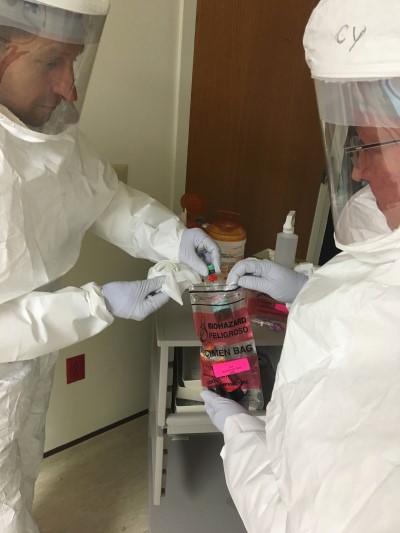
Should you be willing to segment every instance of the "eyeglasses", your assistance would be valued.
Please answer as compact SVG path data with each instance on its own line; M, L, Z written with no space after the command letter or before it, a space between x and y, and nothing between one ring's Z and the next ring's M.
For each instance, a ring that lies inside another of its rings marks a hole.
M360 168L359 159L360 154L366 150L376 148L393 144L400 143L400 139L396 139L380 142L367 144L363 144L360 138L356 135L350 138L349 145L344 150L350 155L352 163L354 168Z

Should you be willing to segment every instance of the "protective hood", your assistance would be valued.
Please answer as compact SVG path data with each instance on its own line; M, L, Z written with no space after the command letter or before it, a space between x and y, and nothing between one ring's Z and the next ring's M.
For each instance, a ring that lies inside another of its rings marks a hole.
M33 130L50 134L58 134L70 126L78 122L96 53L108 9L108 3L104 0L79 1L53 0L48 1L38 0L0 0L0 104L6 107L14 117Z
M353 0L349 1L337 0L322 0L313 11L306 28L303 41L306 54L306 60L310 68L313 78L326 79L368 79L387 78L400 76L400 3L396 0Z
M91 15L105 15L109 12L110 0L33 0L40 4L41 4L58 8L71 11L73 12Z
M307 61L314 79L323 136L334 226L336 239L343 247L360 243L371 238L370 232L395 230L400 227L400 30L399 26L400 4L397 0L384 0L380 3L369 0L322 0L312 13L304 34L304 44ZM366 186L370 187L368 193L359 195L360 190ZM357 196L357 201L351 202L353 196Z

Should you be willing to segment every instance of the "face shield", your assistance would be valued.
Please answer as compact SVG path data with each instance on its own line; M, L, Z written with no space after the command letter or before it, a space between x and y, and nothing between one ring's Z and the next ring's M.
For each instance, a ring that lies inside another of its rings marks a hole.
M108 9L108 0L0 0L0 110L11 119L17 118L29 128L47 134L57 134L78 122L100 38Z
M363 241L373 236L392 231L400 226L400 77L380 80L356 81L337 81L315 80L316 92L323 133L331 200L331 206L336 238L339 243L347 245Z

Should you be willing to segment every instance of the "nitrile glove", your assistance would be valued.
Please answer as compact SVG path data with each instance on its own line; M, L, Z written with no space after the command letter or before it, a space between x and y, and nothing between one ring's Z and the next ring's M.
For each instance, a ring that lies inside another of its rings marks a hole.
M202 276L208 276L208 269L206 265L213 264L216 272L221 273L220 266L221 262L220 255L220 250L216 242L205 232L199 228L184 229L181 239L179 250L179 261L184 262Z
M200 394L205 404L206 411L215 427L221 432L223 432L226 419L233 415L244 413L249 415L249 412L242 406L236 402L230 399L222 397L211 391L202 391Z
M140 321L145 318L168 302L169 298L167 294L160 292L165 277L159 277L140 281L121 281L108 283L102 286L106 307L113 316Z
M236 284L248 289L264 293L279 301L287 303L292 303L301 289L308 280L307 276L269 260L264 260L253 258L247 258L236 263L228 274L227 280L227 284Z

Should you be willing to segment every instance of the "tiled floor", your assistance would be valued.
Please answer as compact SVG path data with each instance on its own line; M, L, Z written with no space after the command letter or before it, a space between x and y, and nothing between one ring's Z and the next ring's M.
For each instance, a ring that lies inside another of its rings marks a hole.
M147 468L148 416L141 417L47 458L43 462L41 471L36 486L34 506L34 516L42 533L148 533L148 477Z

